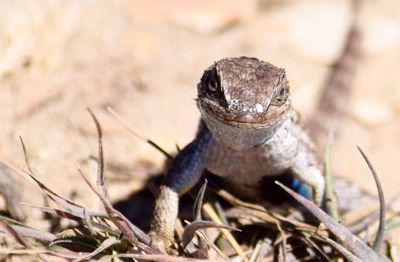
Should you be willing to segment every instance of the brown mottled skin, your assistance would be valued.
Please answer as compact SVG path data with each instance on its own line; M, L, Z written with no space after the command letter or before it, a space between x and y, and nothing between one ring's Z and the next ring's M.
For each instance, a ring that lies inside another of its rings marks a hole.
M196 184L205 169L221 177L230 184L236 193L247 198L260 199L254 188L259 186L261 179L265 176L276 176L290 171L295 177L312 188L314 201L319 205L322 201L324 189L324 180L322 174L322 168L314 152L313 145L308 136L297 123L295 112L291 109L289 95L289 86L284 70L254 58L239 57L223 59L215 63L205 71L198 86L198 95L197 104L201 114L200 126L196 138L179 153L164 179L157 199L151 226L150 236L154 245L163 248L168 247L172 239L175 221L177 217L179 196Z

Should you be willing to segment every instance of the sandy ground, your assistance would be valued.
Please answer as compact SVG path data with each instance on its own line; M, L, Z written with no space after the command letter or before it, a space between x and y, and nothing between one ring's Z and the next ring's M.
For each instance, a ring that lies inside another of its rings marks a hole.
M96 154L96 135L94 126L85 108L90 106L97 115L104 129L104 143L110 194L113 200L122 199L141 186L144 178L160 170L164 157L151 147L128 133L107 113L106 106L113 106L127 122L171 152L176 150L175 143L182 147L193 138L199 115L194 102L196 86L204 69L220 58L243 55L254 56L285 68L290 82L294 106L305 119L313 109L319 89L331 64L340 52L350 21L349 1L259 1L252 0L160 1L65 1L60 0L38 1L11 1L0 1L0 156L23 166L23 157L18 137L22 135L28 148L30 160L37 176L54 190L93 209L100 209L100 204L76 172L78 163L94 179L94 164L89 157ZM333 168L335 173L349 178L370 192L375 192L373 179L354 145L360 145L366 151L380 175L387 198L398 191L400 162L400 87L398 80L400 73L400 2L396 0L365 1L360 20L364 34L364 56L354 84L354 92L342 132L336 137L333 152ZM18 178L26 202L43 205L39 191L28 182ZM39 213L32 212L31 218L39 217Z

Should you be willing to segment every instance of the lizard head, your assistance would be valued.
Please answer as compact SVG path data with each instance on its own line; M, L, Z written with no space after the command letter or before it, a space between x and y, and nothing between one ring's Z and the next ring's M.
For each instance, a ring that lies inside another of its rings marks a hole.
M253 147L268 140L275 132L285 119L290 109L289 91L289 87L284 70L277 67L271 64L254 58L243 57L223 59L215 63L205 71L198 86L198 96L197 103L203 119L215 138L224 145L239 150Z

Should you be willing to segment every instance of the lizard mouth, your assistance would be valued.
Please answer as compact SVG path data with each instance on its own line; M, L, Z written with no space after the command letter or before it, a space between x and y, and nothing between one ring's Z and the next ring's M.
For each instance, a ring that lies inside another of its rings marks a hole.
M198 99L197 104L202 116L205 120L209 119L214 122L217 121L225 124L230 126L237 127L257 129L261 129L275 126L285 120L290 108L290 102L288 99L284 104L277 106L270 104L265 110L261 110L257 111L257 105L255 106L255 110L246 110L238 111L230 110L220 105L214 101L206 98L202 99Z
M213 107L206 106L198 101L199 107L202 117L206 125L212 134L216 142L222 146L230 150L239 151L248 150L264 143L274 136L279 128L280 128L287 118L288 110L282 110L279 116L280 117L268 115L264 115L263 121L253 122L255 121L244 121L240 118L231 119L229 114L215 113L215 109L213 112Z
M222 146L231 150L238 151L248 150L266 142L276 134L277 130L281 127L288 117L290 106L288 101L286 106L280 106L275 108L271 105L265 113L257 118L257 121L246 121L248 117L238 116L231 113L232 112L220 111L224 108L198 100L198 106L202 116L202 118L216 141Z

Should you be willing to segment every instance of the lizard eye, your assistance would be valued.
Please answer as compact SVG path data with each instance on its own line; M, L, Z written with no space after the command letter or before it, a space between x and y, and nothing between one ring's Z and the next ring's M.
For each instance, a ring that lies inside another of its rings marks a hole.
M216 94L217 93L219 89L218 87L218 83L215 79L211 79L211 81L207 83L207 87L208 91L212 94Z
M213 67L205 71L201 79L198 90L200 95L200 99L202 99L206 98L209 102L212 101L215 103L217 103L221 106L225 108L228 106L223 89L220 76L215 67Z
M286 87L284 86L279 89L279 90L275 95L271 104L277 106L284 104L287 100L288 96L288 91Z
M203 77L201 81L204 89L207 95L212 97L219 98L223 97L223 94L221 86L220 79L215 69L213 69L205 72Z

